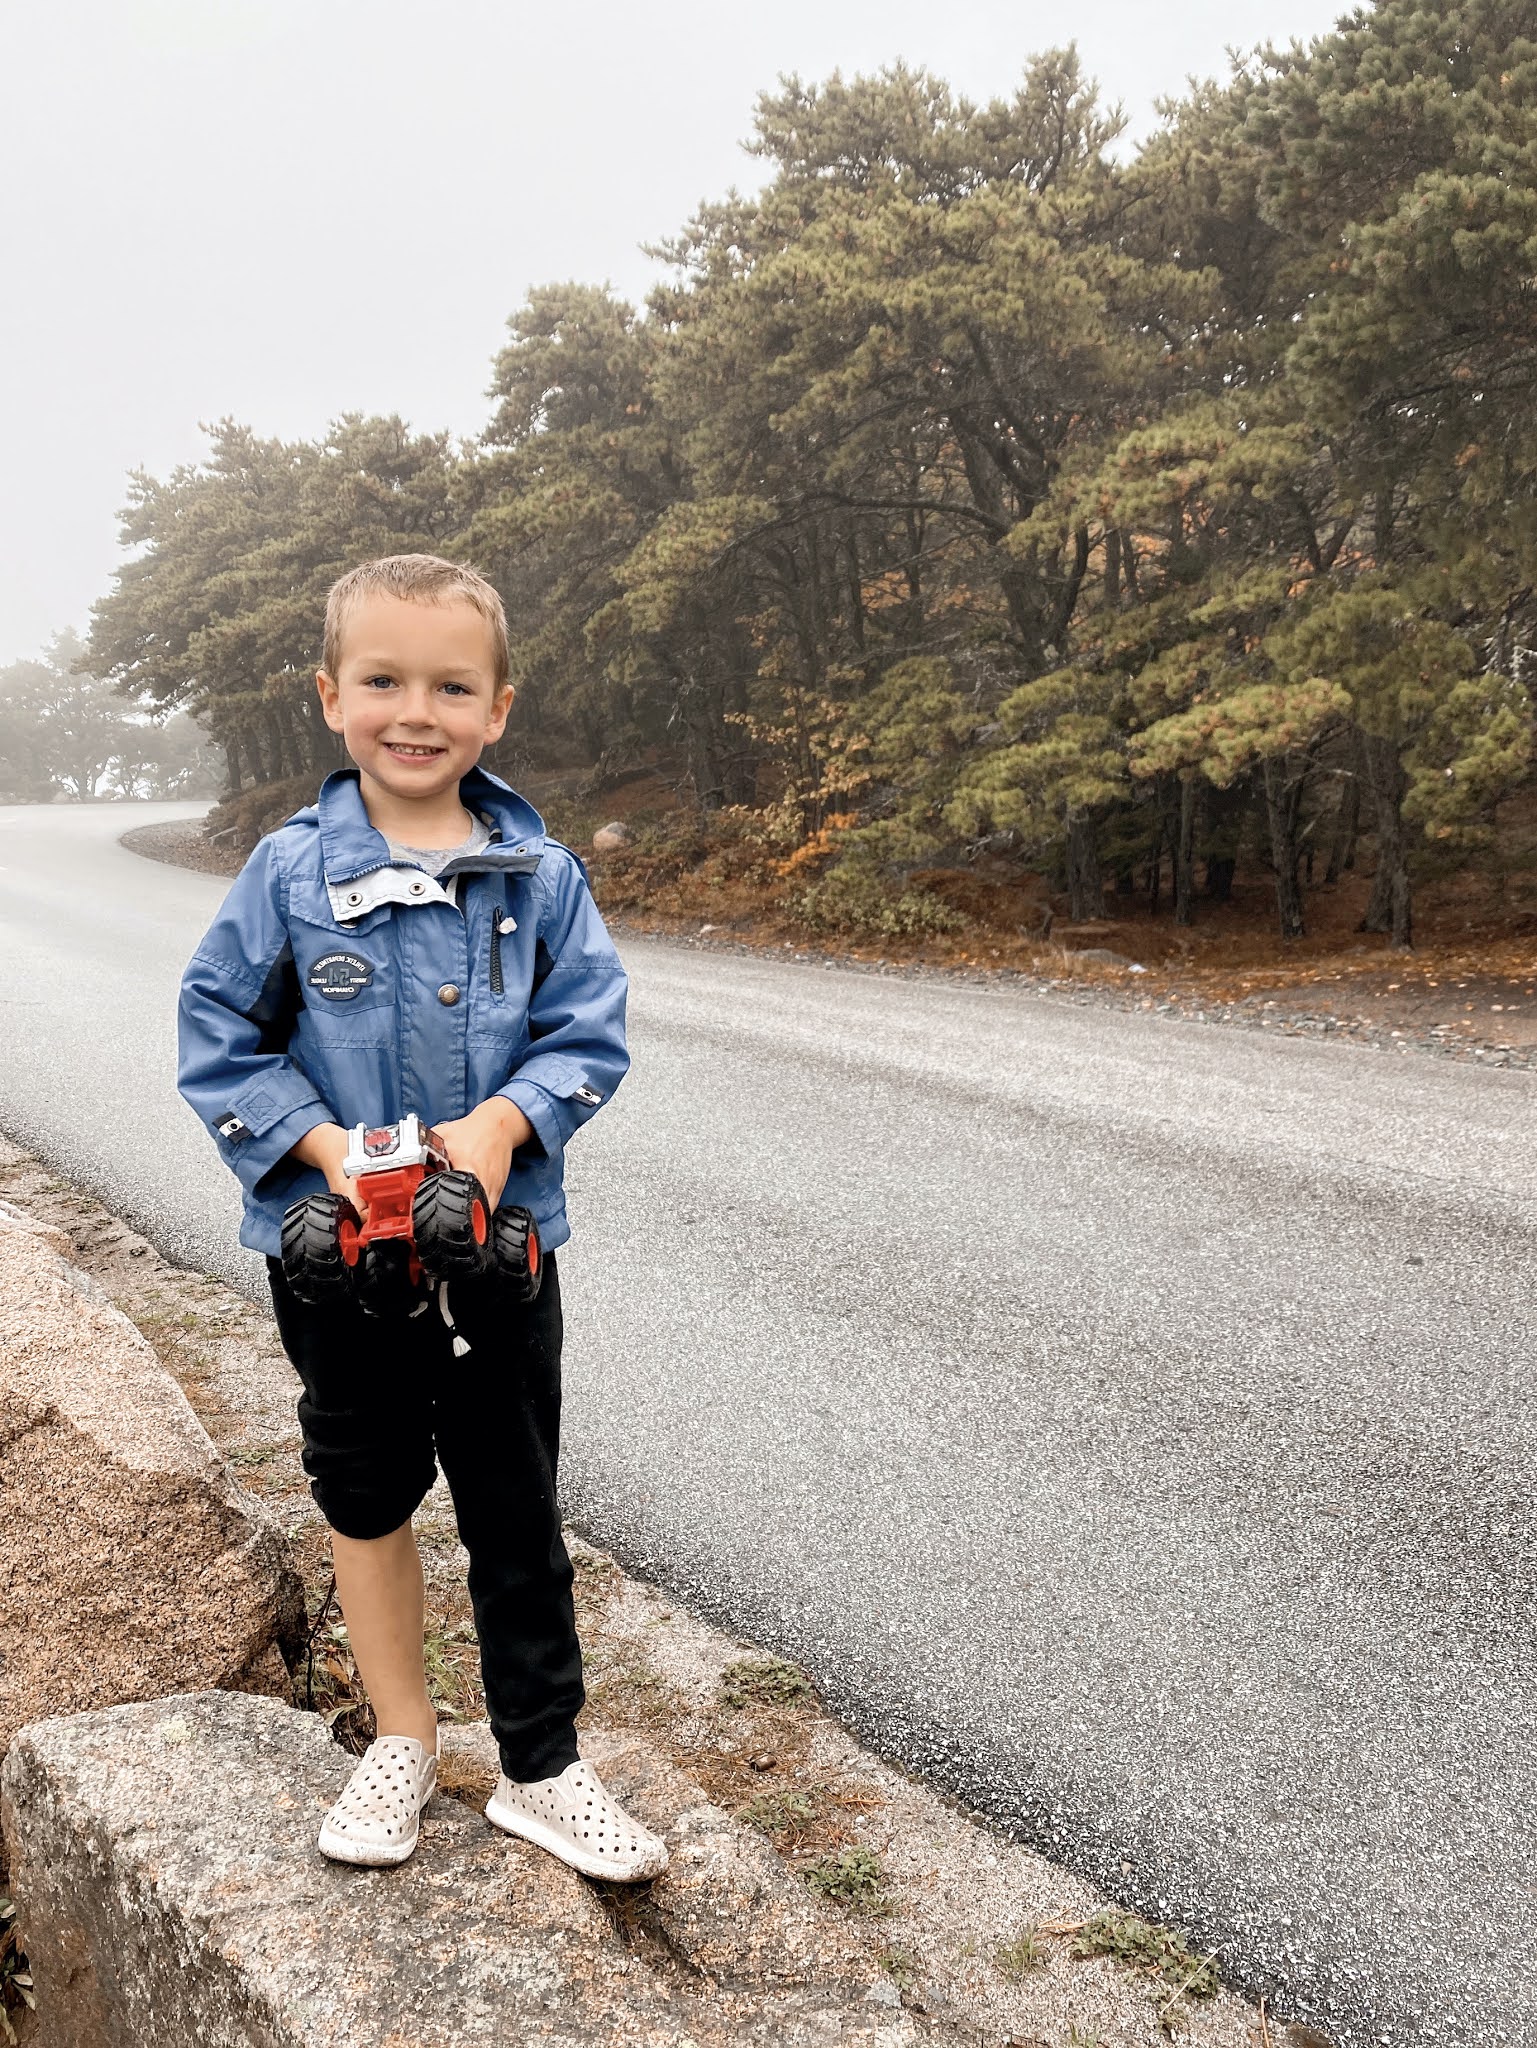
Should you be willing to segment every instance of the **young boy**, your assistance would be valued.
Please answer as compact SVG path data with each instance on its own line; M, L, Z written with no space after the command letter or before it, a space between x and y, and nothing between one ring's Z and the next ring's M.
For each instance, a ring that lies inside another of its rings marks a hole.
M477 760L503 732L511 700L505 615L498 594L476 573L432 556L406 555L365 563L329 592L319 695L355 766L326 777L317 801L259 842L189 964L181 986L179 1087L245 1189L241 1242L266 1255L278 1330L304 1389L297 1405L311 1490L331 1529L337 1591L379 1732L320 1830L321 1851L349 1864L392 1865L410 1855L436 1778L437 1730L423 1667L424 1582L411 1520L442 1462L466 1551L488 1711L503 1770L487 1816L595 1878L641 1880L666 1867L666 1846L624 1812L578 1755L573 1721L584 1699L567 1558L556 1499L562 1321L555 1251L569 1236L562 1189L563 1147L623 1078L626 979L573 854L545 836L537 812ZM279 1257L282 1216L295 1199L330 1187L359 1205L359 1186L342 1171L351 1126L391 1124L413 1110L440 1132L453 1166L477 1175L490 1201L532 1209L547 1258L535 1301L512 1306L493 1289L456 1281L416 1315L369 1317L356 1304L310 1307L291 1292Z

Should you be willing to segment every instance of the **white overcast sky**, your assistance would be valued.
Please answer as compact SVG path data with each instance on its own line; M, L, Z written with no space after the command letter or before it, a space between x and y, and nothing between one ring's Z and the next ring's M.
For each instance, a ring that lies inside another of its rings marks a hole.
M929 67L973 99L1010 92L1030 53L1076 38L1087 69L1145 133L1157 97L1180 92L1189 75L1225 75L1227 47L1318 36L1342 10L1331 0L1105 0L1085 8L995 0L524 0L7 0L0 50L0 663L33 652L59 627L81 625L119 560L116 516L131 467L162 474L201 453L199 422L229 414L270 435L311 436L342 410L398 411L416 426L475 434L488 414L484 392L506 320L533 282L574 276L642 296L653 271L638 246L678 228L701 200L759 182L760 166L741 152L756 94L790 71L812 80L902 60Z

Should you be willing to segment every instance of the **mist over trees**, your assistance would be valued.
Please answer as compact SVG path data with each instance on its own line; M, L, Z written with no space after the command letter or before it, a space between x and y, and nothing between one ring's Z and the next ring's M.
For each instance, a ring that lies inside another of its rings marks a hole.
M1079 920L1101 914L1107 889L1154 892L1180 923L1230 888L1240 862L1269 873L1281 932L1304 931L1308 882L1337 877L1369 842L1374 880L1365 926L1410 943L1415 877L1477 857L1532 774L1532 652L1537 621L1537 22L1529 0L1386 1L1310 47L1266 52L1181 102L1135 155L1111 154L1119 126L1066 50L1033 60L1013 96L977 106L919 72L782 85L760 100L752 144L768 182L704 208L665 249L669 277L640 312L589 284L545 285L512 316L478 445L350 415L314 442L280 443L222 421L202 465L133 481L123 540L138 552L96 610L89 663L150 705L194 714L219 749L251 832L291 810L341 758L313 696L324 592L333 577L365 555L422 548L475 561L507 598L520 706L495 766L668 766L697 810L727 829L749 815L787 861L805 858L807 919L845 927L941 914L911 877L934 863L996 856L1054 873Z
M132 706L115 685L84 670L85 648L76 634L59 634L41 658L0 667L0 802L38 802L72 799L212 796L220 786L219 755L193 719L186 712L157 713Z

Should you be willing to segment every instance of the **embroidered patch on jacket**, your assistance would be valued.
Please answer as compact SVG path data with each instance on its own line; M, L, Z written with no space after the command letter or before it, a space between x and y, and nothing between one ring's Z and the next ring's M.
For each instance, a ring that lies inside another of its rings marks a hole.
M310 968L307 977L308 985L330 1001L350 1001L373 980L375 965L363 957L347 951L337 951L320 956Z
M226 1111L217 1121L216 1128L220 1136L231 1142L236 1142L250 1136L249 1128L238 1114L232 1111Z

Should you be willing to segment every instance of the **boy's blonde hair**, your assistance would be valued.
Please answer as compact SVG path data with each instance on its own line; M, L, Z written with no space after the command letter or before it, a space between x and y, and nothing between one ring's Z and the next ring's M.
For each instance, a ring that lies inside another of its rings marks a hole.
M333 679L337 676L343 630L349 612L360 598L378 592L409 602L440 603L458 598L473 604L491 628L496 692L508 683L510 664L507 621L502 599L493 586L473 569L428 554L404 554L370 560L347 572L331 586L327 599L324 627L323 667Z

